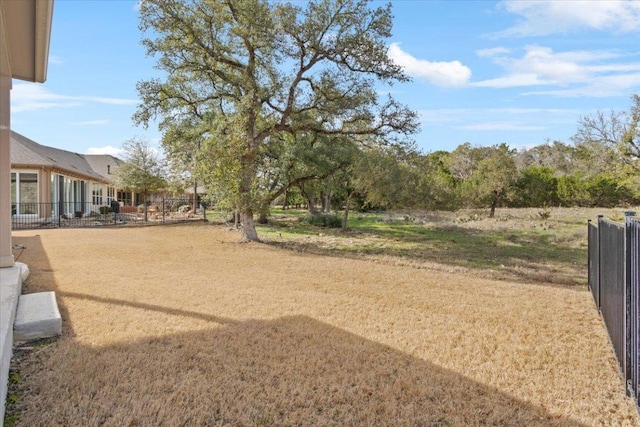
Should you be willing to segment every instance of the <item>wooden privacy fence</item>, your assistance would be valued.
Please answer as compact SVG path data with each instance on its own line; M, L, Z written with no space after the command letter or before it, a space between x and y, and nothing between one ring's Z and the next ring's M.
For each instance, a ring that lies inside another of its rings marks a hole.
M597 223L588 222L588 281L596 306L601 314L605 324L623 377L627 386L627 393L634 398L640 412L640 241L640 218L635 217L635 212L625 212L625 223L620 223L608 220L599 214Z

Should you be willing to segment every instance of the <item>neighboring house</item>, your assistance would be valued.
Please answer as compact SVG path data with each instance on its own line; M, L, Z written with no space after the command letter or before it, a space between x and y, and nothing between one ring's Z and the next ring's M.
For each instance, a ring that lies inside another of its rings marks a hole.
M99 211L101 206L109 206L112 200L117 199L115 176L122 161L110 155L84 155L39 144L11 130L11 192L12 216L29 217L36 219L48 219L61 216L77 216Z

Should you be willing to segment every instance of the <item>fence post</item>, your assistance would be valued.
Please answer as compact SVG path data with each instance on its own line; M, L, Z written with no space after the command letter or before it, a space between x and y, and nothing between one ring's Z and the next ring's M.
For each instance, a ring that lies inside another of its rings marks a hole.
M166 222L165 219L165 197L163 193L162 200L162 223L164 224Z
M635 211L628 210L624 212L625 217L624 248L624 290L625 306L624 327L626 332L625 367L626 365L625 374L626 392L629 397L633 391L631 376L632 350L632 336L631 325L632 319L631 306L632 302L631 295L632 292L631 287L632 282L631 279L631 218L635 216Z
M602 262L602 247L601 240L602 242L601 232L602 228L601 223L604 217L603 213L597 215L598 229L597 235L598 247L598 257L597 261L598 269L597 285L598 287L597 304L598 312L602 314L601 307L601 280L602 270L601 266Z
M593 264L595 260L591 259L591 249L595 243L590 240L592 240L591 231L591 219L588 219L587 222L587 286L591 292L591 296L593 296L593 287L595 284L591 282L591 269L593 268ZM596 309L599 302L595 301Z

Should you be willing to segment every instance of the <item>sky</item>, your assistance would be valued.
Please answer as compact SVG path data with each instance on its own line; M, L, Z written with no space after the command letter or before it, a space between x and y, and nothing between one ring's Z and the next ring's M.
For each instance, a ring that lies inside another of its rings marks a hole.
M511 147L522 149L556 140L568 143L576 131L580 117L602 111L630 109L631 95L640 92L640 0L606 1L528 1L392 0L394 18L393 35L388 41L388 55L412 77L412 82L379 88L381 96L388 93L420 114L421 132L414 136L418 148L424 152L452 150L466 141L478 147L506 143ZM47 81L43 85L13 80L11 123L12 129L39 143L83 154L105 153L123 156L122 143L134 137L144 138L157 147L161 136L156 127L136 127L131 118L139 101L135 83L162 75L154 67L155 59L147 56L141 42L136 1L120 0L55 0ZM387 3L374 1L372 6L381 6Z

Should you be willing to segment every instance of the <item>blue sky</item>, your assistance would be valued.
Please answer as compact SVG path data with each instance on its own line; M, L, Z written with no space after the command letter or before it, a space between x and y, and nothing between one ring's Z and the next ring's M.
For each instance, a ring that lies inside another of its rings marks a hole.
M542 144L549 140L568 141L575 132L579 117L600 110L627 110L631 94L640 92L640 1L523 1L404 0L392 2L395 17L393 36L389 40L389 55L413 77L413 82L388 88L380 87L381 93L390 91L398 99L420 113L422 131L414 138L423 151L450 150L467 141L475 145L491 145L504 142L516 148ZM103 153L120 154L121 143L135 136L144 137L156 145L160 136L157 130L135 127L130 119L138 102L135 86L137 81L157 76L153 58L146 57L142 46L135 1L115 0L107 1L55 0L48 77L45 84L33 84L15 80L12 92L12 129L40 143L81 153Z

